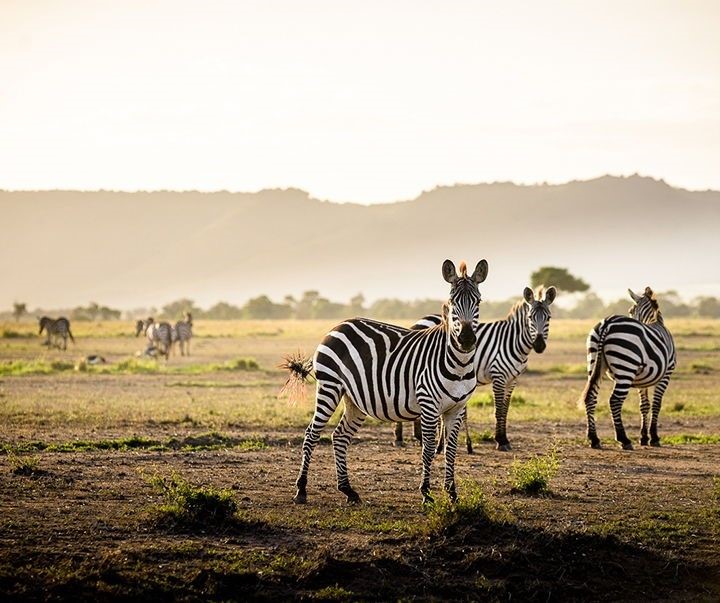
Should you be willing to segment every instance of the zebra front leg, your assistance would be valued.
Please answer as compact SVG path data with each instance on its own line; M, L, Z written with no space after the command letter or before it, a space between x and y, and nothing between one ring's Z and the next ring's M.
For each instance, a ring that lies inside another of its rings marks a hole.
M504 379L498 378L492 381L496 420L495 433L496 449L500 451L510 451L511 447L506 434L506 422L509 399L507 395L507 385Z
M616 381L613 391L610 398L610 407L615 431L616 439L622 446L623 450L633 450L633 444L627 436L622 421L622 407L631 386L631 381Z
M396 447L404 447L403 434L403 426L402 422L396 422L394 429L395 438L394 445Z
M473 448L469 429L469 425L467 415L467 408L466 406L461 420L464 425L465 429L466 442L467 454L473 454Z
M639 390L641 419L640 440L641 446L647 446L649 442L648 431L648 415L650 408L650 403L648 395L648 388L643 388Z
M670 375L665 375L655 386L653 396L651 417L650 430L650 445L654 447L660 447L660 439L658 433L658 424L659 414L661 409L663 396L669 384Z
M435 455L436 445L436 435L439 421L439 417L436 410L433 406L432 402L427 402L423 405L421 402L422 457L423 465L420 489L423 499L423 503L432 503L434 500L430 493L430 474L432 461Z
M599 381L590 376L586 385L584 392L584 403L586 412L587 424L587 436L593 449L601 449L602 447L600 439L597 435L596 428L595 412L599 390Z
M465 408L456 406L444 414L442 420L445 436L445 474L444 487L452 502L457 502L457 494L454 476L455 472L455 462L459 433Z
M314 415L306 429L302 447L302 458L300 471L296 483L296 494L292 501L297 504L307 503L307 476L312 455L322 432L336 409L343 394L342 386L338 384L318 381L316 395L316 405Z
M345 400L345 409L342 418L333 432L332 439L336 466L337 480L337 486L338 490L347 496L347 502L350 504L356 504L361 502L360 498L356 491L350 485L347 467L347 450L353 436L365 420L365 415L346 395Z

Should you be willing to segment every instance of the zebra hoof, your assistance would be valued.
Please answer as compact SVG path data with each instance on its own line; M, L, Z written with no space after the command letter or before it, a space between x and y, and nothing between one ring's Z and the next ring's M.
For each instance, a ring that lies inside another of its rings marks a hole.
M429 493L422 493L423 499L423 505L430 505L434 504L435 500L433 496L428 492Z
M347 505L353 505L360 504L361 500L359 496L356 491L349 487L344 488L339 488L340 492L346 495L347 499Z
M404 441L400 440L396 440L393 444L394 447L405 447L406 445Z
M649 440L646 438L644 438L640 440L640 445L644 447L648 446Z
M630 442L625 442L627 443L622 443L622 449L625 450L634 450L633 444Z
M293 499L293 503L296 504L306 504L307 502L307 496L306 492L304 492L298 491Z
M472 446L468 445L467 448L467 454L471 455L474 454L474 450L473 450Z
M653 447L661 447L660 441L658 438L657 440L653 440L650 442L650 446Z
M495 448L499 451L507 452L512 450L512 448L509 442L507 443L502 444L498 443Z
M594 449L602 449L602 446L600 441L598 440L596 441L591 441L591 448Z

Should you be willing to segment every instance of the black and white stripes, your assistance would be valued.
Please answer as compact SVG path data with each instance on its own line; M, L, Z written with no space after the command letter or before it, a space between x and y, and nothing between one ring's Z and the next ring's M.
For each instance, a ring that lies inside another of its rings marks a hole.
M435 451L436 426L442 416L447 440L444 487L455 499L454 465L460 416L477 383L473 363L476 341L475 332L479 323L480 284L487 276L487 261L480 261L470 277L462 263L459 276L452 262L447 259L443 265L443 276L451 286L450 298L444 308L444 321L435 327L414 331L375 321L361 318L345 321L330 331L315 351L314 365L317 384L315 413L305 433L302 459L294 502L306 502L307 475L312 454L324 428L344 396L345 411L333 435L338 489L346 495L349 502L359 502L359 497L350 484L347 469L347 449L352 437L367 416L389 421L408 421L420 417L423 435L423 466L420 490L425 500L430 500L430 467Z
M193 323L191 313L187 312L184 315L183 320L176 322L175 326L172 329L172 340L173 344L177 341L182 356L190 355L190 341L193 335L192 330Z
M45 343L49 348L51 345L60 348L59 339L62 339L62 350L66 350L68 336L74 344L75 342L74 338L70 329L70 323L68 319L64 317L54 319L44 316L39 319L39 335L45 330L47 337Z
M593 448L601 448L600 441L597 435L594 415L600 381L604 372L614 380L614 387L610 399L610 406L617 440L624 449L632 449L632 444L625 432L621 417L622 405L631 387L638 387L640 396L641 424L640 439L641 445L659 446L660 440L657 431L659 414L663 397L676 364L676 353L673 338L665 325L653 292L648 286L641 297L629 290L630 295L635 303L630 310L630 317L614 315L606 318L595 326L587 338L588 380L582 396L587 416L587 435ZM654 386L651 417L648 436L648 414L650 407L648 388Z
M172 329L170 324L166 322L158 323L151 317L145 320L138 320L136 323L136 338L140 333L144 333L148 341L149 349L154 348L168 359L170 353L172 342Z

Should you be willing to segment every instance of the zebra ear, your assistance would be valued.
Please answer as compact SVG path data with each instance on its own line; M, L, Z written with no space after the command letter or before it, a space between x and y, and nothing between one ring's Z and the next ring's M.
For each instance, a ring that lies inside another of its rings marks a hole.
M545 292L545 296L544 300L546 304L547 305L551 305L555 299L556 297L557 291L555 287L551 285Z
M442 266L442 272L444 280L450 284L454 284L458 278L455 267L452 261L446 258Z
M628 289L628 292L635 303L637 303L640 301L641 297L637 295L630 289Z
M532 304L534 301L534 294L533 290L529 287L525 287L524 290L523 295L524 299L527 303Z
M488 272L488 265L487 260L483 259L478 262L471 278L478 284L484 282L487 276Z
M655 299L655 295L652 289L648 286L645 288L644 295L650 299Z

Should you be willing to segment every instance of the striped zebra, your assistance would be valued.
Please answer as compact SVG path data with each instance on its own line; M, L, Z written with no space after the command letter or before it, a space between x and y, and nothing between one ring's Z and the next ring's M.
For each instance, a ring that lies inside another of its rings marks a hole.
M148 348L154 347L160 351L160 354L165 356L166 360L169 358L172 342L171 327L170 323L164 322L156 323L152 317L145 320L138 320L136 323L136 338L141 333L145 333L148 343Z
M350 484L347 468L347 450L351 439L367 416L388 421L410 421L420 416L423 435L421 493L425 502L430 502L430 470L435 451L435 436L439 420L443 418L447 439L444 486L452 499L457 499L454 477L454 464L460 416L477 383L473 363L481 297L477 287L487 276L488 264L481 260L470 277L464 263L459 264L459 276L452 261L446 259L442 268L443 277L451 286L450 297L443 309L444 321L433 328L415 331L363 318L347 320L330 331L317 348L314 358L315 377L317 382L315 413L306 430L302 448L302 462L296 485L295 503L305 503L308 471L313 451L325 426L344 397L345 405L342 417L332 435L338 490L347 496L348 503L357 503L361 499ZM304 362L288 362L287 367L292 372L288 382L305 380L311 371Z
M673 339L665 324L653 291L648 286L640 297L628 288L634 304L629 311L630 316L613 315L599 322L590 332L587 339L588 380L582 396L587 416L587 435L593 448L601 448L594 417L600 381L604 372L615 382L609 402L617 440L625 450L632 450L633 446L624 429L621 414L623 403L631 387L639 388L641 420L640 445L660 446L660 440L657 430L662 399L676 365L676 352ZM648 413L651 407L647 389L654 386L652 409L648 438Z
M193 336L192 329L192 316L190 312L186 312L184 315L183 320L176 322L175 326L172 329L172 343L178 342L182 356L190 355L190 340Z
M477 331L477 345L474 359L478 385L492 384L496 419L495 432L496 448L501 451L508 451L512 449L506 433L506 422L511 396L518 378L526 369L530 352L534 350L538 353L543 353L547 344L551 314L549 307L556 298L556 288L551 286L547 290L539 289L536 296L531 288L526 287L523 292L523 299L517 302L510 311L506 319L487 323L481 323ZM410 329L423 329L432 327L440 323L441 319L438 315L429 315L414 324ZM466 411L463 416L466 434L467 453L472 453L472 445L467 424ZM402 423L396 426L396 445L402 441Z
M70 329L70 323L68 319L64 317L54 319L44 316L39 319L39 336L45 330L47 338L44 344L49 347L53 345L63 350L67 350L67 342L68 336L74 344L75 341ZM58 343L58 338L62 338L63 342L62 349Z

